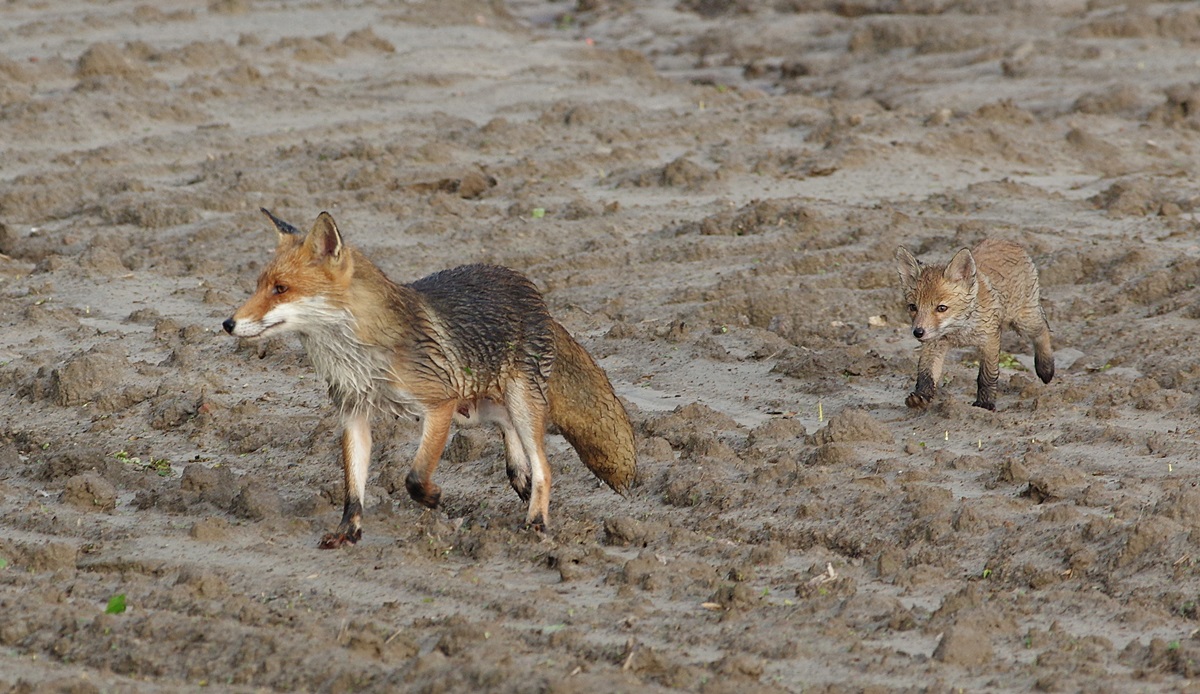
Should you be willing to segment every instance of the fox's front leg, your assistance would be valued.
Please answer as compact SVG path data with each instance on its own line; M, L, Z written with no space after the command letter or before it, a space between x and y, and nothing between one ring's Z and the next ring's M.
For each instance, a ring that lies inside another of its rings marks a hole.
M358 412L346 416L343 423L342 450L344 473L344 511L342 520L337 530L324 536L318 545L323 549L335 549L347 544L355 544L362 536L361 525L366 482L368 474L372 442L368 413Z
M454 400L429 409L424 415L422 435L414 463L405 480L406 489L413 500L429 508L436 508L440 503L441 489L432 480L445 445L457 405Z
M995 400L999 375L999 363L1000 341L998 330L995 335L988 338L979 349L979 370L977 380L977 398L973 405L979 407L995 411Z
M943 340L922 344L918 365L918 372L914 391L907 396L905 403L909 408L922 408L930 404L936 394L937 384L941 378L945 357L949 348Z

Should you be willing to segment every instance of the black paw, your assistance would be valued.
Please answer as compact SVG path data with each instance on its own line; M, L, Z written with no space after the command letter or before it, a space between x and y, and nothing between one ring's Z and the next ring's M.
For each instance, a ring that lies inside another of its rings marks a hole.
M361 539L362 533L361 527L347 530L340 529L336 532L325 534L318 545L320 549L337 549L347 545L352 545L357 543Z
M973 406L982 408L991 411L995 411L995 406L994 402L985 402L980 400L976 400L973 404Z
M923 395L913 392L908 395L904 403L910 408L918 409L927 407L932 401L932 397Z
M436 509L440 504L441 491L439 486L431 482L423 482L417 474L413 471L406 477L405 486L411 498L418 503L430 509Z
M507 475L511 485L522 501L527 502L530 500L532 485L528 475L516 470L513 468L506 468Z

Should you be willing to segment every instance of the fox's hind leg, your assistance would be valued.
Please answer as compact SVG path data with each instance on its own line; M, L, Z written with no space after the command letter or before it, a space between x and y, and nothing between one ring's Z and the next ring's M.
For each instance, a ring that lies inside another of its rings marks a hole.
M361 538L362 532L361 525L366 482L368 474L372 441L368 413L356 412L346 416L343 423L342 450L344 473L344 511L342 520L337 530L324 536L318 546L323 549L335 549L347 544L354 544Z
M529 466L529 507L526 521L529 526L544 530L548 527L548 511L551 482L551 473L544 449L544 438L548 405L540 390L529 382L517 382L505 392L505 404L512 427Z
M505 406L484 399L479 406L479 414L482 421L494 422L500 427L505 446L506 464L506 473L512 487L523 501L529 502L531 493L531 473L529 460L521 441L520 436L511 419Z
M432 480L447 440L450 426L457 408L457 401L450 401L429 409L424 413L422 435L414 463L405 480L405 486L411 498L422 505L431 508L436 508L440 502L441 490Z
M1034 305L1031 310L1024 311L1018 319L1013 321L1012 326L1021 336L1031 341L1034 349L1034 359L1035 371L1042 382L1047 384L1051 382L1055 371L1055 365L1051 341L1050 329L1044 312L1040 305Z
M1040 319L1040 329L1034 333L1033 341L1035 353L1035 371L1044 384L1050 384L1055 372L1055 365L1050 336L1050 332L1047 321L1043 313L1039 309Z

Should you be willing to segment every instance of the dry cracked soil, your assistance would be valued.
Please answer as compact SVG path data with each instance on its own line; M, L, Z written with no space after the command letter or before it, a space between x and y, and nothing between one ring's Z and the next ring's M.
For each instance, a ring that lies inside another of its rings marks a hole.
M714 692L1195 691L1200 667L1200 444L1200 223L1200 7L1195 3L1098 0L411 0L6 1L0 12L0 692L113 691ZM445 505L434 513L409 501L402 483L420 431L412 421L378 417L363 541L334 552L316 546L341 515L338 422L295 337L240 344L219 325L250 292L275 243L260 206L304 226L323 210L396 281L469 262L503 263L532 276L555 314L602 363L631 414L639 446L640 482L626 499L596 483L560 436L550 436L553 528L545 535L521 527L524 506L507 485L499 434L476 428L455 433L438 474ZM1059 373L1048 386L1035 379L1029 345L1007 333L996 413L974 408L974 354L952 352L938 401L925 412L904 407L916 364L892 254L900 244L932 262L990 236L1021 242L1039 265Z

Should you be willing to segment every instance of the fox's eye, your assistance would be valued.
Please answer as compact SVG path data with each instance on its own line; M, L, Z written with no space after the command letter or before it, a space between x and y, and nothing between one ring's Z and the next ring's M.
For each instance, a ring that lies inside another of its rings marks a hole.
M939 305L936 307L936 311L940 313L944 313L948 310L948 306L944 305Z
M273 288L273 293L277 295L285 293L288 291L288 287L283 284L276 284Z
M918 308L916 304L910 303L907 307L909 311L913 313L917 312Z

